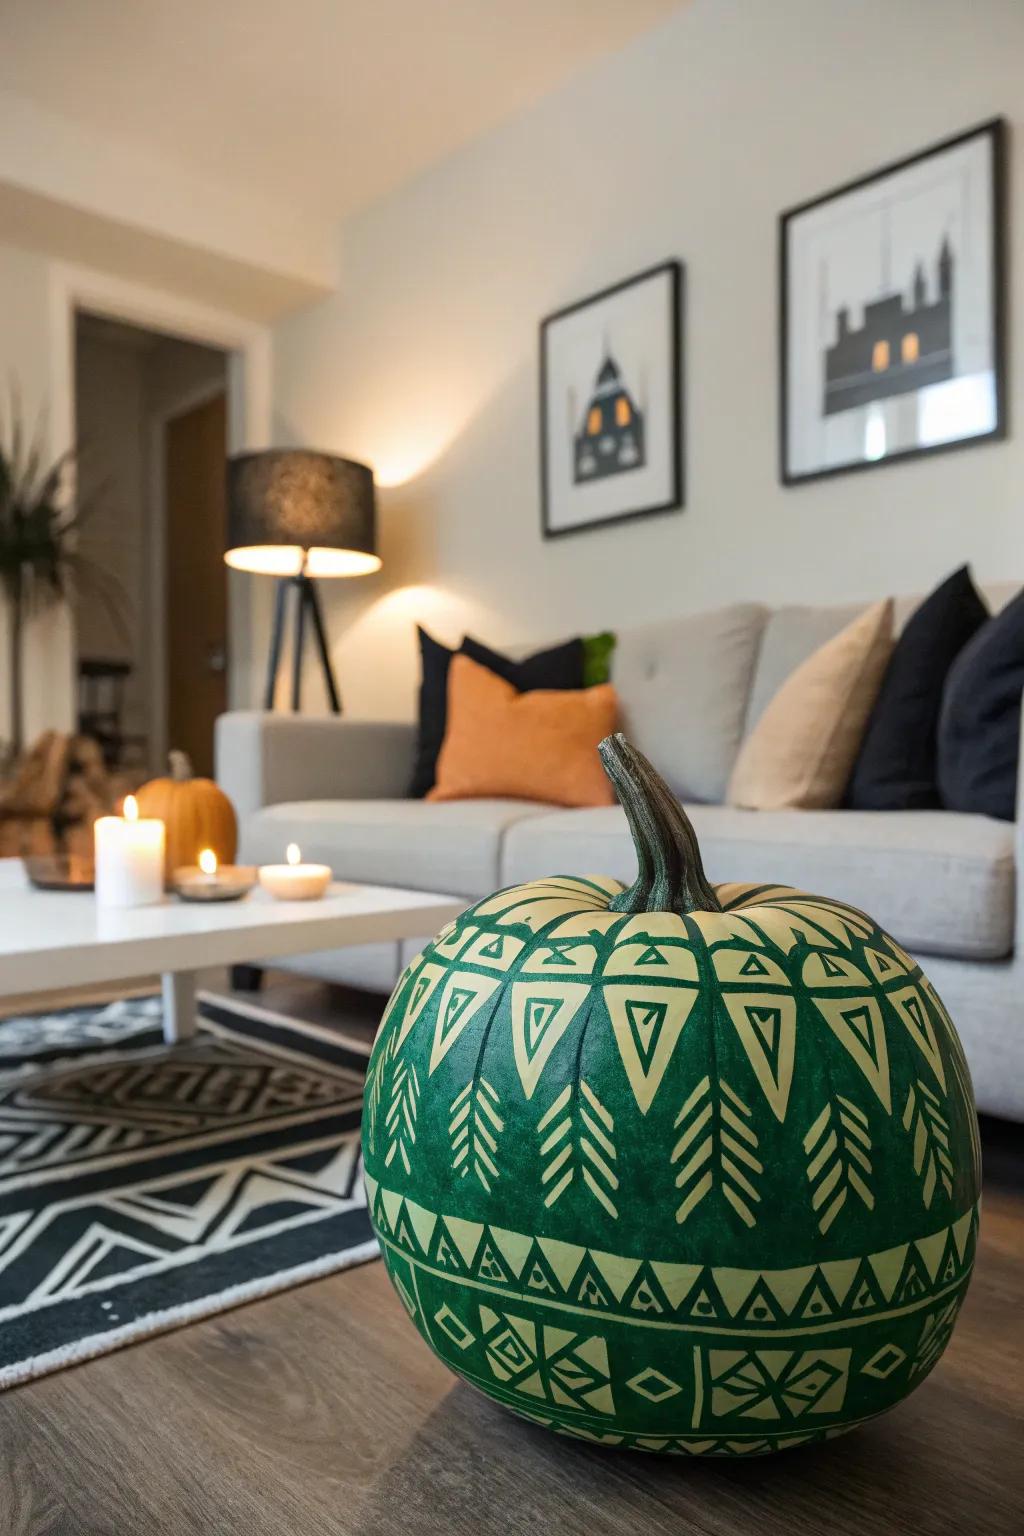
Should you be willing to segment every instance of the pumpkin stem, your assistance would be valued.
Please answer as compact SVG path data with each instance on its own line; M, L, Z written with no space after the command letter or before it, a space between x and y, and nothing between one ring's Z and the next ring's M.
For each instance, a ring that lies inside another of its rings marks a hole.
M685 811L650 761L619 733L603 739L598 748L605 770L625 813L636 850L639 874L633 884L610 901L611 911L633 913L666 911L681 914L696 911L722 912L723 908L705 873L695 831Z
M184 751L173 749L168 752L169 767L171 779L176 782L185 782L191 780L193 776L192 764L188 756Z

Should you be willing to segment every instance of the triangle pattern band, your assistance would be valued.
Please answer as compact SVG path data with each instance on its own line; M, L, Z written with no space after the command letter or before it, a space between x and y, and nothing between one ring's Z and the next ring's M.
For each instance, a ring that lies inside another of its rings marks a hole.
M650 945L640 953L635 962L636 965L641 967L653 965L662 967L668 963L666 957L661 950L654 945Z
M946 1087L945 1073L932 1022L921 992L913 984L890 990L887 995L903 1022L914 1044L926 1059L944 1091Z
M899 975L907 975L907 968L895 956L886 954L879 950L871 947L866 947L864 951L864 958L876 980L885 983L893 980Z
M726 993L722 998L762 1090L774 1114L781 1123L785 1118L793 1073L796 1035L796 1003L792 994L778 993Z
M802 978L804 986L812 990L819 988L870 986L869 977L847 957L823 950L810 953L803 963Z
M644 1286L653 1286L663 1314L694 1323L718 1322L726 1332L786 1330L794 1325L829 1325L838 1318L886 1312L968 1281L973 1265L979 1206L919 1238L857 1258L809 1263L787 1269L741 1268L644 1260L430 1211L367 1178L367 1191L378 1227L386 1234L398 1234L389 1244L430 1265L443 1267L446 1281L484 1278L493 1297L505 1290L519 1297L543 1295L587 1304L620 1316L650 1311ZM482 1276L481 1262L492 1255L492 1271Z
M552 1053L590 994L590 986L581 982L534 981L514 983L511 990L512 1034L514 1058L526 1098L531 1098Z
M432 1048L428 1075L432 1074L471 1021L491 998L500 985L500 978L456 971L450 975L442 992L436 1015Z
M410 994L395 1046L396 1054L415 1024L422 1015L428 1001L438 984L445 975L448 968L440 964L432 962L422 965L412 981Z
M460 963L478 965L504 972L508 971L525 946L523 939L510 934L493 933L485 929L477 934L472 943L459 955Z
M632 1037L645 1073L649 1072L654 1048L660 1034L667 1010L667 1004L662 1002L626 1000L625 1007Z
M873 996L858 998L814 997L814 1003L837 1039L864 1075L887 1113L892 1113L887 1045L883 1020L878 1003Z
M779 986L787 989L790 985L789 978L776 961L763 954L729 945L722 944L712 949L712 958L718 980L725 988L737 985L750 986Z
M644 1115L649 1110L664 1076L683 1028L697 1000L698 992L689 988L627 983L615 984L605 983L604 996L621 1060L639 1109Z

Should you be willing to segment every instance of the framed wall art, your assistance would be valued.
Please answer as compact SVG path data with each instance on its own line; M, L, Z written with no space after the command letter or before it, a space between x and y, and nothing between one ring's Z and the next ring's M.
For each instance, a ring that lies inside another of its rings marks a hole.
M545 318L540 325L540 404L542 529L545 537L557 537L683 506L682 362L682 265L673 259L592 295Z
M1005 127L996 119L783 214L780 221L780 475L786 485L1005 436L1003 198Z

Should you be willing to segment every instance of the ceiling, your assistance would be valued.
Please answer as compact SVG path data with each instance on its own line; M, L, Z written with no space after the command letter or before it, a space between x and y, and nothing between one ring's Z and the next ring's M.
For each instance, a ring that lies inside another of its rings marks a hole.
M293 209L334 220L387 192L431 163L522 109L603 53L613 51L678 7L682 0L131 0L0 0L0 87L81 125L123 139L222 185L243 187Z

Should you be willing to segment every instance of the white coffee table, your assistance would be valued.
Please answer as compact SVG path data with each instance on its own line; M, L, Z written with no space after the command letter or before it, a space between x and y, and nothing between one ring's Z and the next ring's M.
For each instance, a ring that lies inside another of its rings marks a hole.
M0 862L0 997L71 987L124 981L157 973L162 975L165 1037L169 1044L186 1038L195 1031L196 973L206 967L256 962L318 950L431 935L466 908L465 900L401 889L334 883L321 901L279 903L257 889L240 901L211 904L184 903L172 896L157 905L130 910L99 909L92 894L39 891L29 884L20 860L3 858Z

